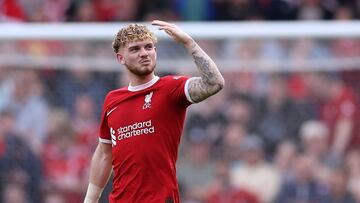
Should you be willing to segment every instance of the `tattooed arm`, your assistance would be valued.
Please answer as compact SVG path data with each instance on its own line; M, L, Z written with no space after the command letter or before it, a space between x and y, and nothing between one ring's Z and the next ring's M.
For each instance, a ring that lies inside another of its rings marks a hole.
M216 65L213 61L201 48L189 35L173 24L162 21L155 20L151 24L159 26L159 29L164 31L169 35L176 41L184 45L193 57L200 74L200 77L191 78L189 82L189 92L191 99L195 102L199 102L205 99L221 90L224 86L225 81L221 74Z
M192 78L189 82L189 92L191 99L195 102L199 102L205 99L221 90L224 86L225 82L221 74L216 65L213 61L200 47L193 39L186 47L189 51L193 57L196 65L200 73L200 77Z

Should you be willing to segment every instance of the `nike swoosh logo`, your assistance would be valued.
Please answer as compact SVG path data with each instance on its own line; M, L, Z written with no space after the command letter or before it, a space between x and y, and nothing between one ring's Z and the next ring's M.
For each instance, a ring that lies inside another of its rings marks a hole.
M107 112L106 116L109 116L113 111L117 109L117 107L112 108L110 111Z

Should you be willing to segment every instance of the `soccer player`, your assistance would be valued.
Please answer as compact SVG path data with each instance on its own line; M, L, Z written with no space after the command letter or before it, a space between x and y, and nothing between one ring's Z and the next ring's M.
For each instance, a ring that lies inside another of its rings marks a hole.
M156 20L151 23L160 29L163 30L177 42L181 43L191 54L197 67L200 77L168 76L160 78L154 74L157 56L156 49L156 37L145 25L131 24L119 31L113 41L113 46L118 62L123 65L130 80L129 86L112 91L105 97L100 128L99 143L93 156L91 164L89 185L84 202L88 203L97 202L108 180L112 169L114 173L112 190L109 198L109 202L124 203L179 203L179 192L176 177L176 163L179 144L184 122L186 110L190 104L199 102L220 91L224 85L224 80L215 63L199 46L190 36L174 24L162 21Z

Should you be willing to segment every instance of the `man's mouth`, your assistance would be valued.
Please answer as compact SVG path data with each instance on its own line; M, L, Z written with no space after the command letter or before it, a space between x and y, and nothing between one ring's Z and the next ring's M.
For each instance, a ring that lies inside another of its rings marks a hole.
M145 60L141 60L140 63L141 64L147 65L150 64L151 61L147 59Z

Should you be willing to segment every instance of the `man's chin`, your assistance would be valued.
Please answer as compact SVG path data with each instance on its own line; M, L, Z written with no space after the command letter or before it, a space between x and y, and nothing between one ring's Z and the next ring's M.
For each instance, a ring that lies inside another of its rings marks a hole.
M153 73L154 69L155 68L147 67L143 67L140 69L129 69L130 72L136 75L141 76L146 76Z

